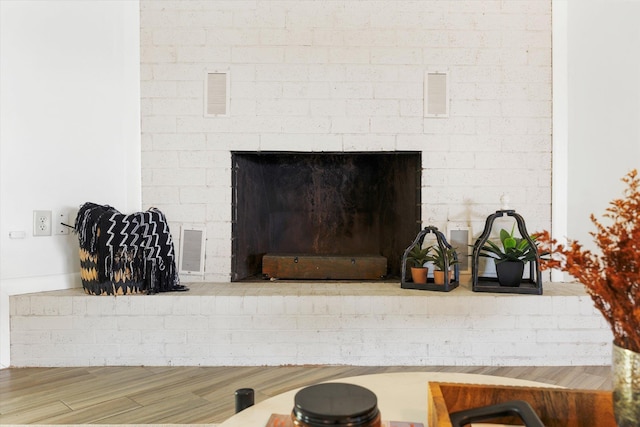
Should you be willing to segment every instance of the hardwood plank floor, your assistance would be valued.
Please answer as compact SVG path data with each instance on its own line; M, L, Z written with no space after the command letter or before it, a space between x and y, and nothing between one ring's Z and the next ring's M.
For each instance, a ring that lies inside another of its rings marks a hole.
M342 366L294 366L290 367L89 367L55 368L16 368L0 370L0 424L219 424L235 413L234 391L242 387L254 388L256 403L291 389L323 381L352 376L387 372L432 371L457 372L502 376L536 381L573 388L609 390L611 386L610 366L582 367L364 367Z

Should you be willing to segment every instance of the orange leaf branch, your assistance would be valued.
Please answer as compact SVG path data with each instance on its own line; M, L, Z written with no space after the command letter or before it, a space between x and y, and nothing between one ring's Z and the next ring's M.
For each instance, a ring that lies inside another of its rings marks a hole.
M585 249L576 241L569 241L567 245L560 244L546 231L537 234L537 242L541 251L550 253L549 257L541 260L541 269L558 269L571 275L584 285L592 299L596 308L601 312L609 324L614 335L614 342L621 347L640 352L640 179L636 170L632 170L622 180L627 186L624 192L624 198L613 200L603 215L607 223L603 224L593 214L589 217L597 230L591 233L601 254L595 254Z

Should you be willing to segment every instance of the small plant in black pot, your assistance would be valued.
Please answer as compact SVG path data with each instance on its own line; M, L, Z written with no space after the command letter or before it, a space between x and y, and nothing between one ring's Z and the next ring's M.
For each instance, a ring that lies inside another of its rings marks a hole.
M414 283L423 283L423 284L427 282L428 268L423 265L430 260L429 254L432 247L428 247L423 249L420 244L416 244L407 255L407 260L412 263L411 271L412 279Z
M537 247L524 238L518 238L514 237L515 223L510 233L504 229L500 229L500 237L501 247L491 241L487 241L485 245L481 248L480 256L494 259L496 270L497 278L500 285L514 287L519 286L522 279L525 264L532 261L536 260ZM532 241L536 238L532 235L531 239Z

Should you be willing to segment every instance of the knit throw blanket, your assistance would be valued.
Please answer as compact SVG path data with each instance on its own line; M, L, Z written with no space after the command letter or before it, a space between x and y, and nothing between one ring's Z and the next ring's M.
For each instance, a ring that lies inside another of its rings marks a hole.
M152 208L147 211L126 215L107 205L100 205L93 203L85 203L80 207L74 227L79 240L83 287L88 294L123 294L143 292L152 293L189 290L181 285L176 267L173 242L165 216L160 210Z

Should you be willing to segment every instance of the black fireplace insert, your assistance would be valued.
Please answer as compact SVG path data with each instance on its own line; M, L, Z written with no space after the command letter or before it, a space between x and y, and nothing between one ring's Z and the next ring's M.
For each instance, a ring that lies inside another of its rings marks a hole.
M379 255L387 258L387 277L400 277L402 254L420 229L421 152L394 151L390 152L329 152L317 153L295 152L232 152L233 189L232 210L232 281L262 278L262 259L265 254L324 255L332 256Z

